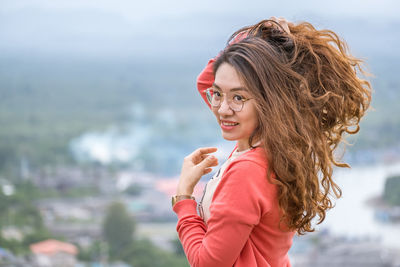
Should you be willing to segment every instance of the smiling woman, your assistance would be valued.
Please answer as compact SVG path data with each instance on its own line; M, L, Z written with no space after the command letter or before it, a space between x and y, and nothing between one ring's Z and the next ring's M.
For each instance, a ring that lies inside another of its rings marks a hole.
M360 68L360 61L348 54L345 45L333 31L317 30L309 23L292 24L283 19L273 18L239 30L233 34L227 47L217 58L211 60L198 78L198 90L214 114L225 139L237 141L235 148L227 160L206 186L202 198L198 205L192 196L193 190L202 175L210 172L218 163L215 157L211 156L218 148L200 148L184 159L176 196L172 200L174 212L178 215L177 230L185 252L191 266L251 266L290 266L288 254L295 233L301 234L314 231L311 222L317 216L320 224L324 219L327 211L333 207L330 196L340 197L341 193L332 176L333 165L340 167L349 167L344 163L338 163L334 157L334 151L342 139L342 133L356 134L359 129L359 123L371 101L370 83L357 77L357 72Z

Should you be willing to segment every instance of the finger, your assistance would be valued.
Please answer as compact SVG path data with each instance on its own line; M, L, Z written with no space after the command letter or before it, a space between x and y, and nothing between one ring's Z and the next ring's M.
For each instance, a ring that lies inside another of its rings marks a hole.
M206 147L204 148L200 148L193 152L192 159L193 163L196 164L200 163L203 160L210 155L207 153L214 153L218 149L214 147Z
M218 159L215 157L211 155L209 156L202 161L197 165L198 167L203 169L208 168L215 166L219 165L218 164Z
M289 23L285 18L281 17L277 18L273 16L269 19L272 20L277 23L281 26L283 30L290 34L290 30L288 24ZM271 25L269 26L273 26L272 23L270 23Z
M213 156L209 154L204 154L202 155L201 156L201 161L210 156Z
M203 154L215 152L217 151L217 148L215 147L206 147L205 148L201 148L197 149L201 151L199 152Z
M282 18L277 19L277 21L281 26L282 24L282 26L287 24L287 20L281 17Z
M288 34L289 32L290 34L289 23L290 25L289 21L282 17L281 16L278 20L278 22Z
M270 19L267 19L264 25L267 27L269 27L273 26L273 23L271 22L272 20L272 18L268 18Z
M199 148L194 151L191 155L194 159L195 157L199 158L202 156L200 155L216 152L217 150L217 148L215 147L205 147L203 148Z
M269 22L269 26L272 27L275 25L275 26L277 25L275 23L277 23L278 23L277 18L273 16L271 17L270 18L270 19L272 22ZM273 22L274 22L276 22L274 23Z
M193 159L194 163L194 164L198 164L199 163L209 156L209 154L204 154L202 155L201 155L197 157L196 157Z
M211 172L212 170L212 168L206 168L205 170L204 168L203 175L204 175Z
M281 24L281 25L286 33L290 33L290 30L288 25L286 24Z

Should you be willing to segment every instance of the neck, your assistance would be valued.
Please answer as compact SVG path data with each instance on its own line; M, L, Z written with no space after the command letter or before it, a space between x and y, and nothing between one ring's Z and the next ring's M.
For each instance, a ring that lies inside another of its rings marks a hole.
M250 148L248 140L238 140L237 146L238 144L237 151L240 152L246 150ZM252 147L255 147L260 145L261 143L261 141L256 141L258 142L253 141L252 143Z

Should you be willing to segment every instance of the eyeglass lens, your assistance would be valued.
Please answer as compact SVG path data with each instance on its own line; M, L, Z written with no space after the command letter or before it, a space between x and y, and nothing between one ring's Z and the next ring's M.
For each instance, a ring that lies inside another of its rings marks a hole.
M229 94L221 93L220 91L209 88L206 92L207 98L210 104L214 107L219 107L223 101L224 100L224 96L225 94L228 100L228 104L231 109L237 112L240 111L243 107L244 102L242 100L241 96L233 93L227 93Z

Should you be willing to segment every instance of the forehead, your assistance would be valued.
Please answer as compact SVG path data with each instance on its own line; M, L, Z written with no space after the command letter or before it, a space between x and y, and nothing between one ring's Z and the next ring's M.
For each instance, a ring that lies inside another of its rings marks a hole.
M232 89L236 89L240 88L244 90L244 85L241 80L240 77L234 67L227 63L222 63L217 70L215 76L214 86L224 91L229 91Z

